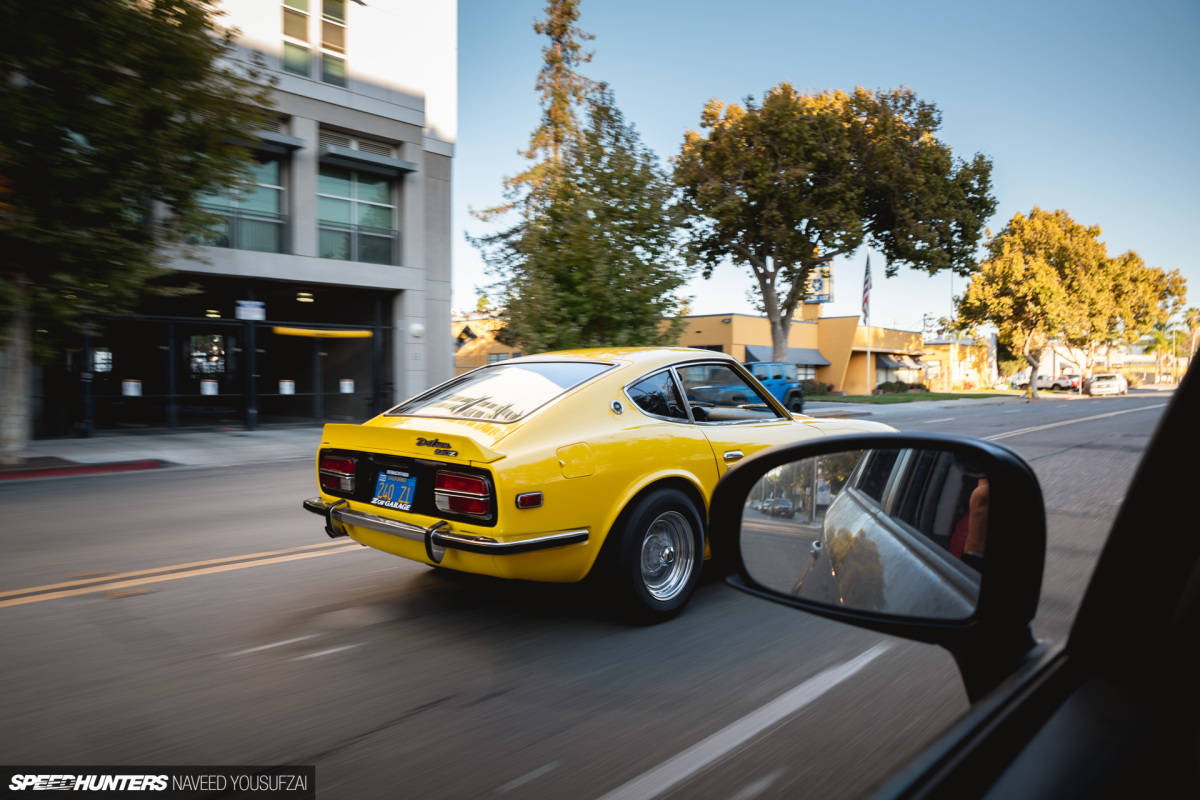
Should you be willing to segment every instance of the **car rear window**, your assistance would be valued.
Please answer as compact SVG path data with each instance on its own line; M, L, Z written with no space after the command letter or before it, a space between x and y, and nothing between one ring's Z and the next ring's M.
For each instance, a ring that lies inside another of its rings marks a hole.
M1099 375L1094 378L1094 382L1110 382L1116 380L1116 375Z
M613 365L593 362L536 362L520 364L502 364L483 368L451 380L390 410L388 416L411 416L440 417L508 422L517 420L578 385L602 373Z

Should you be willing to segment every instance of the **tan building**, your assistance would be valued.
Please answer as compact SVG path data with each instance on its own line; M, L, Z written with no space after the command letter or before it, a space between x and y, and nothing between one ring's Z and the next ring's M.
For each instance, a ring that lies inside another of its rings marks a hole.
M518 349L502 344L494 339L497 333L505 324L496 317L494 311L468 314L456 314L451 319L451 335L455 350L454 375L460 375L482 366L522 355Z
M800 365L801 376L833 385L835 391L844 391L848 394L866 394L869 380L872 389L885 381L919 382L921 378L922 339L920 333L883 328L860 326L858 316L848 317L823 317L793 320L789 332L789 351L786 360ZM728 353L744 363L773 360L769 321L765 317L731 314L688 317L678 344ZM868 347L871 365L868 377Z
M884 382L900 380L911 383L922 381L922 342L920 333L859 325L859 317L818 317L815 307L806 306L805 310L814 318L794 320L789 331L789 349L786 361L797 364L800 378L821 381L849 394L865 394L869 379L872 388ZM726 353L745 363L774 361L769 322L765 317L737 314L686 317L684 329L678 341L679 345ZM454 315L451 332L455 348L455 375L462 374L478 367L519 356L519 349L501 344L494 337L504 324L490 312ZM869 378L867 374L868 347L871 365Z
M924 343L925 353L923 358L925 383L931 391L945 392L981 389L992 385L995 381L995 374L990 355L989 343L985 340L963 339L933 339Z

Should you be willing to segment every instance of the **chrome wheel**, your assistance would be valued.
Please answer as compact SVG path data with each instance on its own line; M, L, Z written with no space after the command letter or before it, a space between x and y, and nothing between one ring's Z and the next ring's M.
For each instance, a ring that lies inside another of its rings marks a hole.
M687 584L695 565L694 532L687 518L679 512L671 510L660 514L647 528L641 546L640 566L641 578L646 590L656 601L667 601L679 594Z

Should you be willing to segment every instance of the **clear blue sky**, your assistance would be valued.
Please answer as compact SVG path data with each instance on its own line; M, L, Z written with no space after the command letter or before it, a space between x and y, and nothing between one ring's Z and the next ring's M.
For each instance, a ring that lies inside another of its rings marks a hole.
M1100 225L1110 255L1134 249L1152 266L1181 270L1189 284L1189 305L1200 305L1200 265L1195 244L1200 219L1200 96L1200 4L1193 0L1126 2L946 2L741 0L582 0L580 26L593 34L594 60L581 71L612 86L618 105L663 162L678 152L685 131L698 127L700 112L710 97L736 103L786 80L807 90L909 87L944 114L940 138L964 158L980 151L991 158L998 211L989 224L997 232L1018 210L1064 208L1080 223ZM501 179L522 169L517 151L525 146L540 114L534 87L544 41L531 30L545 0L459 0L459 131L454 168L454 308L473 309L478 288L491 282L477 253L463 238L491 229L466 213L501 201ZM918 329L924 314L949 315L952 280L948 274L929 277L902 268L900 276L885 281L881 255L873 256L872 324ZM707 282L697 275L686 287L694 313L754 313L745 293L754 285L746 269L725 264ZM834 263L835 299L824 315L859 315L865 251ZM964 278L953 278L953 292L961 292Z

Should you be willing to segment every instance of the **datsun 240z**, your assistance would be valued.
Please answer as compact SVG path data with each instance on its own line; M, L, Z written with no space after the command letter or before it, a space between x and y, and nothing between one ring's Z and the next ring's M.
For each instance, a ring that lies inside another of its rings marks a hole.
M680 347L574 350L520 358L477 369L410 399L364 424L327 424L316 463L321 496L304 501L305 508L326 518L326 532L411 560L462 572L543 582L578 582L596 570L628 612L645 619L664 619L678 612L692 596L707 549L706 528L709 498L723 472L744 457L770 446L843 433L887 431L888 426L857 420L823 420L791 414L731 356Z

